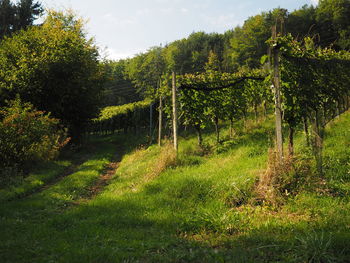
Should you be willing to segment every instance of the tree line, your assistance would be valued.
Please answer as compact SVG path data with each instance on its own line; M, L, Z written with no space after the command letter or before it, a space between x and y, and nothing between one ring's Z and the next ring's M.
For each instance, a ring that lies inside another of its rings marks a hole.
M350 49L350 0L320 0L318 6L306 5L291 12L283 8L279 8L253 16L247 19L242 26L238 26L222 34L216 33L195 32L186 38L174 41L163 46L152 47L147 52L141 53L132 58L110 63L111 68L118 68L119 73L111 77L119 81L107 87L107 90L113 91L120 90L120 97L124 86L119 82L123 79L129 81L129 85L133 87L141 97L151 97L155 95L160 77L173 71L181 75L188 73L205 72L205 68L210 52L215 53L218 59L218 66L222 72L238 72L242 68L259 68L261 59L268 51L269 47L266 41L271 35L271 27L275 24L277 17L283 19L285 33L291 33L294 39L302 41L307 36L313 37L315 44L323 48L330 47L337 51Z

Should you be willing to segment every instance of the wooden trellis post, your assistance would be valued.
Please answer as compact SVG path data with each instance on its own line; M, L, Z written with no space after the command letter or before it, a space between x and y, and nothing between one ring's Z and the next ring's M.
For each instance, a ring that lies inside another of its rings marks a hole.
M152 144L153 138L152 132L153 126L152 128L153 124L153 103L150 104L149 113L149 130L150 144Z
M178 117L177 110L177 106L176 81L176 76L174 71L172 74L172 95L173 113L173 136L174 148L177 152L178 148L178 129L177 125L178 125L177 119Z
M158 112L159 110L158 123L158 145L161 146L162 142L162 138L163 120L163 99L161 93L159 96L159 107ZM162 82L161 78L159 78L159 86L158 90L160 91L161 84Z
M283 160L283 145L282 122L282 115L281 98L280 81L279 58L279 50L277 45L276 42L272 48L273 64L273 80L275 100L275 115L276 137L276 145L277 155L280 162L284 161ZM277 36L277 25L275 25L272 29L272 36L273 40L276 40Z

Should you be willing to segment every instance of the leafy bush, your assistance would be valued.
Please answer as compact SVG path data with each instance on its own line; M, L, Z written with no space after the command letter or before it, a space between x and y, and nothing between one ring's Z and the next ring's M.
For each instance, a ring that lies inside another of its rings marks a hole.
M51 113L54 117L59 119L68 129L74 140L78 140L85 126L91 118L95 117L97 113L101 96L101 87L105 79L103 68L99 61L98 50L92 39L87 39L84 27L84 21L76 16L72 11L58 12L48 9L46 18L42 25L30 27L2 40L0 44L0 105L4 104L5 100L14 99L17 93L25 101L32 103L37 108Z
M35 110L31 104L27 103L23 103L18 98L8 103L8 106L0 110L1 121L0 124L0 168L2 172L0 172L0 177L4 177L7 173L10 167L18 167L23 170L30 163L34 161L49 160L55 158L59 152L60 148L64 146L68 141L64 131L59 128L59 120L50 117L50 114L45 114L44 112Z

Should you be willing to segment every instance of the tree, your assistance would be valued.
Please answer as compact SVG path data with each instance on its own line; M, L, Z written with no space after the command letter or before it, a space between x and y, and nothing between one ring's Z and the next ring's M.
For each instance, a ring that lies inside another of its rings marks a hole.
M143 53L138 55L132 59L127 62L125 69L126 73L137 89L139 93L146 97L153 98L156 94L160 79L162 75L165 71L165 63L164 58L162 55L162 47L152 47L147 53Z
M267 53L268 46L265 41L271 36L271 28L275 23L277 18L282 20L286 20L288 13L286 9L277 8L269 12L264 12L258 15L248 18L244 23L243 27L236 27L232 33L232 37L230 41L231 47L230 51L230 56L235 70L243 66L247 66L250 68L256 68L260 67L260 58Z
M267 51L267 46L264 42L270 37L271 33L270 28L266 21L266 14L263 14L252 17L245 21L243 27L236 27L234 31L234 35L231 41L231 55L235 68L237 69L241 66L247 66L251 68L255 68L260 65L260 59Z
M15 14L15 18L14 31L20 30L25 28L31 25L33 25L33 22L43 13L43 9L40 3L39 2L35 2L32 0L20 0L18 4L15 7L16 10Z
M290 13L286 22L286 32L290 33L295 37L299 39L302 39L307 36L312 36L318 33L318 27L316 23L316 8L313 6L304 5L303 7Z
M4 37L3 36L10 34L12 32L14 24L14 7L10 0L0 0L0 39Z
M128 79L125 71L127 60L121 60L117 61L106 61L104 64L107 80L104 86L103 93L103 106L109 106L126 104L131 102L140 101L140 96L136 92L136 90L132 82Z
M62 120L63 124L68 127L71 135L75 138L79 137L86 122L97 113L103 76L98 59L98 51L92 40L85 37L83 20L76 18L72 12L65 13L50 11L43 25L39 27L31 27L14 35L10 38L5 38L0 45L0 106L4 105L5 99L11 99L19 95L22 100L32 103L37 109L51 112L54 117Z
M350 0L320 0L318 7L316 11L316 19L320 27L320 31L319 32L321 40L321 44L325 47L331 44L335 44L336 48L345 49L350 50L350 19L349 21L350 13Z
M0 0L0 39L7 35L9 35L14 32L19 30L24 29L33 24L34 21L43 13L43 9L40 3L32 0L21 0L16 4L12 4L10 0Z

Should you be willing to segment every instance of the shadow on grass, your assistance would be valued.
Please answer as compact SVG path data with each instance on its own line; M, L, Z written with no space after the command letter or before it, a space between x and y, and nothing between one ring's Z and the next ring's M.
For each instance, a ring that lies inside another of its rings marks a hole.
M310 255L318 249L328 257L340 254L344 260L349 253L346 243L350 239L345 230L337 232L337 225L345 225L340 216L333 215L329 219L330 225L320 223L324 220L320 218L312 222L302 221L285 225L270 220L264 225L243 232L230 235L218 232L214 233L203 234L201 239L196 241L196 233L190 239L182 234L182 217L168 211L174 209L171 203L175 197L161 200L152 205L150 201L162 198L156 193L147 193L143 192L115 197L103 195L88 203L72 208L54 212L42 210L42 215L38 209L44 207L28 206L19 209L12 206L13 211L8 213L7 209L1 211L1 237L0 254L3 262L75 262L269 262L273 261L284 262L294 262L298 259L305 259L304 255ZM332 236L332 242L329 246L318 242L313 242L312 229L318 232L316 238L320 239L321 233L325 233L325 240ZM191 213L188 200L183 196L177 203L177 209ZM51 197L40 202L52 202ZM308 242L304 243L298 240L304 238ZM215 237L220 241L215 244Z
M283 223L277 221L260 222L259 226L249 225L230 234L225 229L225 225L220 231L212 222L215 217L208 217L204 214L188 229L184 228L184 218L194 218L201 208L206 208L215 197L211 191L214 182L210 180L204 181L199 179L178 177L178 181L174 180L166 185L154 183L136 192L130 191L124 194L111 191L104 192L89 202L71 206L69 201L62 196L54 194L37 194L27 199L8 203L0 208L0 257L2 262L169 262L299 262L303 262L303 255L307 255L317 249L317 242L313 247L312 238L304 244L296 240L312 229L328 234L334 233L331 246L324 245L325 256L333 256L338 250L345 255L349 255L346 245L349 238L344 227L346 216L333 213L327 215L328 224L324 222L324 217L316 217L310 222L306 219L299 222ZM140 144L133 136L127 138L116 135L115 139L123 140L129 147L123 149L126 154ZM257 142L266 136L263 132L258 132L245 139ZM240 220L249 220L250 214ZM187 230L194 233L186 235ZM262 217L255 220L266 220Z
M200 245L177 236L177 227L176 220L171 217L156 219L149 215L147 207L140 206L138 198L134 199L125 200L105 199L67 210L63 214L50 213L37 217L26 218L20 213L14 213L10 216L2 213L2 220L0 254L3 262L55 262L214 262L222 257L220 250L206 245ZM36 211L27 209L31 214ZM235 256L242 256L241 251Z

